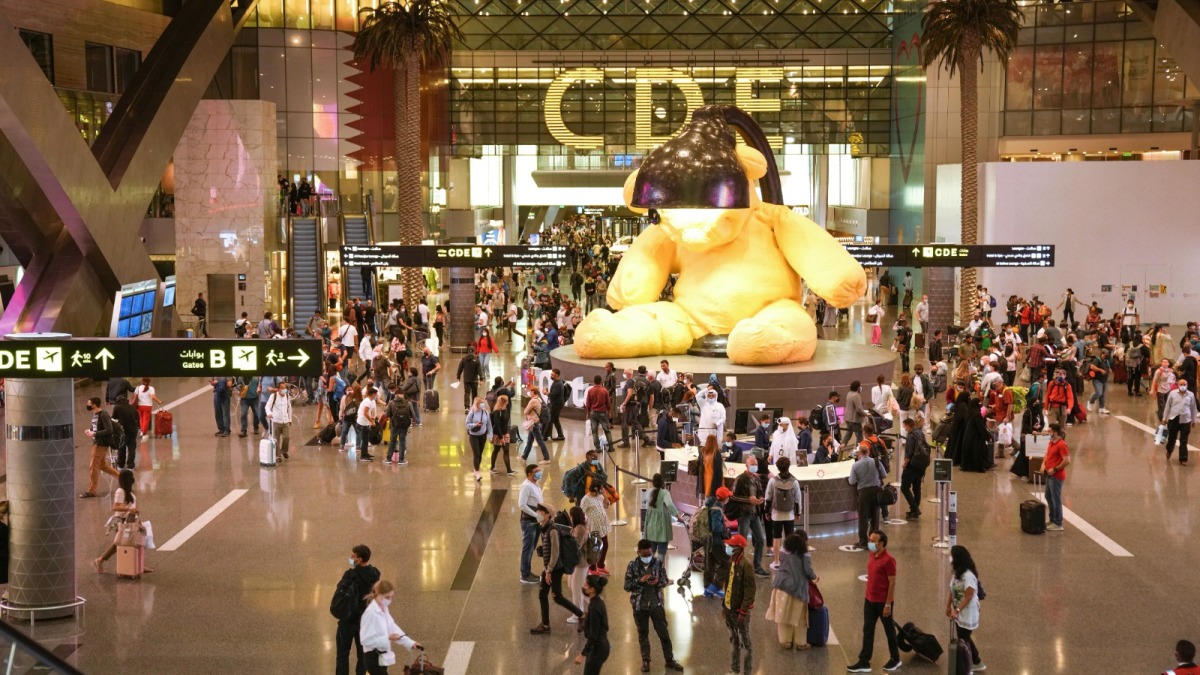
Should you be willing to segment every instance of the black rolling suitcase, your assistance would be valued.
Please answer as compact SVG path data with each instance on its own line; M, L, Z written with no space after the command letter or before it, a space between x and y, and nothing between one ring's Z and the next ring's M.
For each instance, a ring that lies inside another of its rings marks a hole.
M970 646L965 641L957 639L957 633L955 629L955 623L952 619L950 623L951 631L947 668L948 675L970 675L973 663L973 657Z
M1042 534L1046 531L1047 514L1046 504L1040 499L1024 500L1020 505L1020 512L1021 528L1024 533L1037 535ZM1035 485L1040 481L1044 481L1044 477L1039 473L1033 473Z
M326 445L331 443L337 435L335 425L331 423L322 428L318 436L318 442L321 444Z
M438 391L430 389L428 389L424 392L423 399L423 407L426 412L437 412L440 407L440 396Z

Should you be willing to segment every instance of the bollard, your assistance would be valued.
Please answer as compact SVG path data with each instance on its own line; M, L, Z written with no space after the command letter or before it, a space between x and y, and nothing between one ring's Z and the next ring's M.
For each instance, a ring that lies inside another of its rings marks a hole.
M624 526L629 523L621 517L621 501L620 497L621 493L621 471L620 467L616 465L614 460L614 467L616 467L615 476L615 486L618 494L618 498L614 504L614 519L610 523L611 526Z
M949 485L946 483L938 483L937 486L940 502L938 513L938 534L933 544L934 548L949 548L946 526L948 502L949 500L946 494L949 490Z
M809 496L810 487L806 485L801 487L802 495L802 526L804 531L809 537L811 543L810 520L809 512L810 504L810 494ZM816 547L809 544L808 551L817 551Z
M948 519L948 540L949 546L953 546L957 545L957 491L950 491L948 497L947 503Z
M635 457L635 473L637 477L631 481L631 484L638 485L644 484L648 481L640 477L642 474L640 460L641 441L640 436L633 439L632 447Z

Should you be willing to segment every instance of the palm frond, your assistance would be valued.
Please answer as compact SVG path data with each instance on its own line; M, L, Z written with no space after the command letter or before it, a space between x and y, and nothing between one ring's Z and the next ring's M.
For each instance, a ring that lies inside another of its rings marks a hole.
M367 61L371 71L382 65L394 68L406 64L409 59L418 59L423 67L434 66L444 63L455 41L462 41L464 37L446 0L408 0L404 2L385 2L377 8L365 7L360 10L360 29L352 46L356 59Z
M938 62L953 75L958 67L967 59L978 59L982 69L984 52L992 52L1003 62L1007 61L1012 50L1017 43L1019 31L1024 18L1022 9L1015 0L939 0L928 5L922 18L921 53L922 63L925 68Z

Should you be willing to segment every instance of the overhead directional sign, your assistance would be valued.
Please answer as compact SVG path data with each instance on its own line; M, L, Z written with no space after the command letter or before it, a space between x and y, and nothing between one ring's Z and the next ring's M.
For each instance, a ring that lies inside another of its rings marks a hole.
M143 377L240 376L262 375L315 377L321 374L322 352L320 340L146 339L142 340L106 339L34 340L0 340L0 378L78 378Z
M914 245L886 245L852 244L844 247L863 266L874 267L1053 267L1055 262L1055 246L1043 244L1025 245L973 245L969 246L950 244Z
M559 246L506 246L479 244L452 244L446 245L411 246L393 245L358 246L350 245L340 247L342 267L559 267L567 264L567 248Z

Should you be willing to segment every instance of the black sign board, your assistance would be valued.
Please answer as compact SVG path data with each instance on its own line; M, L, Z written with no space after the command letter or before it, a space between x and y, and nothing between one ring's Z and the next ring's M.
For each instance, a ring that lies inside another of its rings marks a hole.
M76 378L106 379L112 377L142 376L146 377L239 376L263 375L315 377L321 374L322 350L320 340L298 340L152 339L138 340L104 339L37 340L0 340L0 377L33 379Z
M361 246L341 246L341 264L345 267L559 267L567 264L567 248L559 246L511 246L464 244L413 246L389 245Z
M1055 265L1055 246L1046 244L984 245L967 246L950 244L914 245L871 245L849 244L844 247L862 266L869 267L1051 267Z
M933 459L934 479L934 483L947 483L951 482L953 459Z
M660 469L659 471L663 478L665 484L671 484L678 481L678 461L662 460L660 463Z

